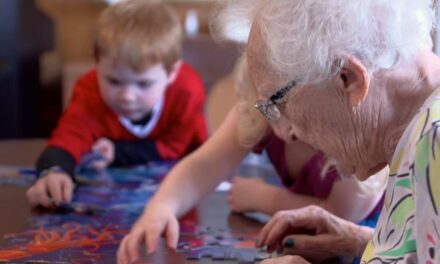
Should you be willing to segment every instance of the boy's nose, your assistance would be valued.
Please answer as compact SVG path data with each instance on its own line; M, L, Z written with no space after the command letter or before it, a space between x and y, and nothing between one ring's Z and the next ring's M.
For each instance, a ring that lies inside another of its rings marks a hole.
M119 96L121 101L127 102L132 101L134 101L136 99L136 95L132 88L127 87L125 87L121 89Z

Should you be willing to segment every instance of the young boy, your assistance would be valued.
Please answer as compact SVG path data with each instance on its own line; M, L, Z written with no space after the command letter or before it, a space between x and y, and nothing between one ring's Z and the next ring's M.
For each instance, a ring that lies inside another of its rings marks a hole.
M75 168L84 155L93 151L101 154L102 159L92 164L96 168L104 168L110 165L123 166L139 164L152 160L167 160L180 158L200 145L207 137L206 127L203 115L204 89L199 75L188 65L180 61L182 32L178 18L170 8L159 1L127 0L107 8L98 19L94 51L95 50L96 68L87 73L79 79L75 86L72 100L63 114L46 148L37 161L37 169L40 173L39 179L27 192L28 199L32 205L51 207L60 203L71 201L73 189L73 176Z

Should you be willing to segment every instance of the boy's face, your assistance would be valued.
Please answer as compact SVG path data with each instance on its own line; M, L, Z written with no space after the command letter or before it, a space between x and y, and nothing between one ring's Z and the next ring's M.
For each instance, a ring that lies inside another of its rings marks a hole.
M111 58L107 57L100 57L97 67L98 71L98 78L101 96L107 105L118 114L133 121L137 121L150 112L155 104L163 95L170 81L168 74L162 64L156 64L140 72L135 71L126 65L118 62Z

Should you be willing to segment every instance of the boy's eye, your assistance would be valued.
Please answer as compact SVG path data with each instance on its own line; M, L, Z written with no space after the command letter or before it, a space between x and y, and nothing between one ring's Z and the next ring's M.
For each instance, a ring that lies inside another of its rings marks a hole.
M121 84L121 81L117 79L111 77L107 77L107 81L112 85L115 85L116 86Z
M151 81L140 81L136 84L141 88L144 89L148 88L153 85L153 82Z

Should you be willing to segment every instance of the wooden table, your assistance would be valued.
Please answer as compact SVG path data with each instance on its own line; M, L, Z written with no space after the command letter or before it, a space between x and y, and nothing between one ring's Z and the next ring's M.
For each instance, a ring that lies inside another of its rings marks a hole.
M28 218L37 213L31 209L26 200L24 187L10 186L0 186L0 208L2 216L0 220L0 245L4 245L5 241L2 237L8 233L17 233L26 229L29 225ZM217 192L210 195L200 203L196 209L199 219L201 225L210 226L216 228L228 228L232 231L241 231L244 229L256 231L261 228L261 224L257 221L235 214L230 214L225 198L227 194ZM45 144L45 140L22 140L12 141L0 141L0 165L32 165L38 155L43 149ZM205 258L198 261L190 261L182 254L171 251L165 247L163 241L160 242L158 252L148 259L148 263L214 263L236 263L228 261L213 261Z

